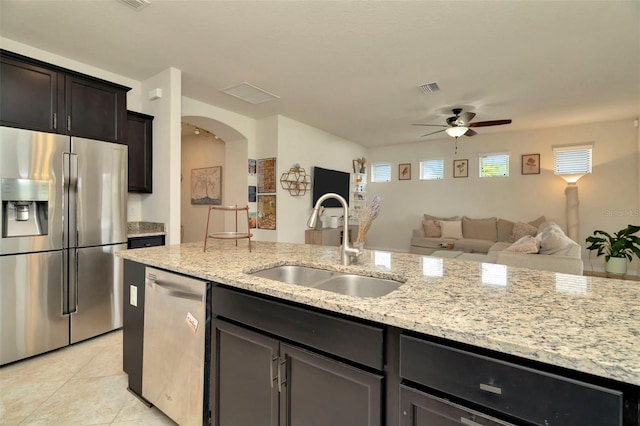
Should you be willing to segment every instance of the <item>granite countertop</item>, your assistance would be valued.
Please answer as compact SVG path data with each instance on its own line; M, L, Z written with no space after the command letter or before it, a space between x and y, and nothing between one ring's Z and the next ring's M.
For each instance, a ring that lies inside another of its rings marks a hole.
M128 238L148 237L151 236L165 235L165 228L163 223L147 222L128 222Z
M249 253L246 241L233 242L210 240L204 254L202 242L123 251L116 254L126 259L255 292L397 327L497 351L640 386L640 287L637 282L561 274L466 261L408 254L366 250L356 265L341 266L338 247L266 242L253 242L253 252ZM296 264L406 281L399 289L379 298L358 298L252 276L245 273L283 264Z

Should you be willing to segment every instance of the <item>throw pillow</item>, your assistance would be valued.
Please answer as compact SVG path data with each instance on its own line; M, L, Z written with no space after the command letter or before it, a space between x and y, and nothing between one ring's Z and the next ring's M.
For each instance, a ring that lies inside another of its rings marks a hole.
M462 222L458 220L459 221L454 221L440 220L439 222L441 230L441 238L461 239L463 238L462 231Z
M496 218L494 217L482 219L473 219L463 216L462 221L462 231L464 238L477 239L493 241L497 241L497 233Z
M508 251L520 253L534 254L539 252L539 244L538 239L530 235L525 235L512 244L512 245L505 249L505 251Z
M565 235L561 228L557 224L553 224L544 230L546 231L540 234L541 240L540 254L549 255L571 255L577 243L575 242Z
M438 220L429 219L431 220L424 220L422 221L424 232L424 237L435 238L441 238L441 230L440 225Z
M514 223L510 221L502 219L497 219L497 241L508 241L513 231Z
M521 222L518 222L514 224L512 233L508 240L510 242L515 242L526 235L536 236L538 230L536 226L533 226L529 224Z
M528 224L533 226L537 228L546 221L546 220L545 216L540 216L540 217L534 220L535 221L528 222Z

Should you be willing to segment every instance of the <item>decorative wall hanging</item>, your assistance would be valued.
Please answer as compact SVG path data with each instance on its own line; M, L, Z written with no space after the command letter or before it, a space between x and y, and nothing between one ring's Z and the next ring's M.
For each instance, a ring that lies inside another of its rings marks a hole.
M468 177L468 162L467 158L462 160L454 160L453 165L453 177L455 178Z
M399 164L399 180L410 180L411 178L411 165L410 163L406 163L404 164Z
M280 178L280 182L283 189L287 190L292 196L300 196L305 195L311 184L311 177L306 173L305 169L296 164L286 172L283 173Z
M221 188L222 166L213 166L215 167L200 168L191 170L191 204L200 205L221 205Z
M258 207L257 218L257 225L258 229L276 230L276 195L258 195L257 200Z
M257 160L257 176L258 184L257 193L276 193L276 158L268 158L266 159L261 159Z
M521 170L522 175L536 174L540 174L540 154L527 154L522 156L522 172Z
M248 173L251 175L255 175L256 173L256 160L254 159L248 159Z
M256 202L256 186L248 186L248 202Z

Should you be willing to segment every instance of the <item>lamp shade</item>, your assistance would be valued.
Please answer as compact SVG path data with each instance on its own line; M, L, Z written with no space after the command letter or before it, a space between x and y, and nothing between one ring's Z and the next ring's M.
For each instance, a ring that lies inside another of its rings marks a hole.
M461 126L458 126L454 127L448 127L445 131L449 136L454 137L459 137L463 135L468 131L468 127Z

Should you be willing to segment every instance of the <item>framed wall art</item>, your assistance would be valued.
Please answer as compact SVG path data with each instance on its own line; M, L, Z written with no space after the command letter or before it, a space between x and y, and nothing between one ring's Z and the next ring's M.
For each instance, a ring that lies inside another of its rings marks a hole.
M540 154L527 154L522 156L522 172L521 170L522 175L536 174L540 174Z
M411 178L411 164L409 163L402 163L404 164L399 164L399 172L398 179L401 180L410 180Z
M468 159L464 159L460 160L454 160L453 165L453 177L455 178L459 178L468 177Z
M221 188L222 166L213 166L215 167L200 168L191 170L191 204L198 205L221 205Z
M261 229L276 230L276 195L258 195L257 198L257 228Z
M257 187L257 193L276 193L276 158L268 158L266 159L261 159L257 160L257 178L258 182Z

